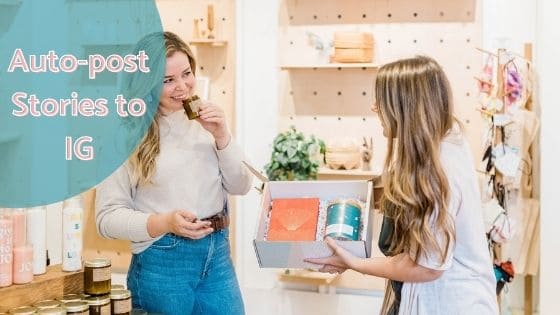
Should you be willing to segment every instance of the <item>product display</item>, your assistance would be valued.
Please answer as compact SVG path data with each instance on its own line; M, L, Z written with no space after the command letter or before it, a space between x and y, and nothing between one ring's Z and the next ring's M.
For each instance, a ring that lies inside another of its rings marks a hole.
M132 305L131 292L128 290L112 290L110 295L111 301L111 314L119 314L120 315L125 314L129 315L132 311Z
M33 247L33 275L45 274L46 270L46 240L47 236L46 227L46 207L34 207L27 210L27 243Z
M267 237L268 241L296 241L315 240L319 208L319 198L299 198L297 199L276 199L272 201L272 207Z
M111 293L111 263L109 259L101 258L97 258L92 260L86 260L84 263L84 291L85 293L93 296L104 295Z
M76 271L81 269L82 265L81 257L82 251L83 207L80 195L65 201L62 214L63 218L63 245L62 270L67 271Z
M89 311L90 315L106 315L111 314L110 298L108 294L103 296L96 296L88 297L86 300L89 306Z
M359 167L362 160L362 155L359 144L354 139L348 138L335 138L327 142L325 155L326 165L332 169L354 169Z
M327 209L327 218L326 235L339 240L352 240L357 241L359 238L359 233L361 213L361 206L359 202L354 200L334 200L329 205Z
M195 119L199 117L199 114L200 106L202 103L201 99L196 95L194 95L190 97L183 101L183 106L187 115L189 120L191 120Z

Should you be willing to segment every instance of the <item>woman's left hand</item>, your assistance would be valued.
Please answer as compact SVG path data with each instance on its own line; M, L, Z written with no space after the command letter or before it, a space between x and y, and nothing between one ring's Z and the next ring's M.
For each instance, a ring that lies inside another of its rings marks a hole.
M360 261L360 259L341 247L337 245L335 241L331 237L326 237L326 241L328 246L333 250L333 255L329 257L321 258L309 258L304 261L323 266L319 270L320 272L337 273L341 273L348 269L356 269Z
M202 125L203 128L210 132L213 136L216 142L218 149L222 149L226 147L230 140L230 134L228 130L225 115L223 109L211 103L205 103L200 106L198 122Z

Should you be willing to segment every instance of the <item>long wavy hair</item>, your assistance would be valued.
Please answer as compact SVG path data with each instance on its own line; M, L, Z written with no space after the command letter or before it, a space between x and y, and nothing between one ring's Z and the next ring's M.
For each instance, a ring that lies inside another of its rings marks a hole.
M160 140L159 125L158 118L162 115L160 110L157 110L146 134L138 146L129 159L133 174L133 178L140 184L149 184L156 168L156 159L160 152ZM196 68L196 62L193 54L189 46L178 36L171 32L163 32L163 38L165 49L165 58L171 57L175 53L180 52L187 55L192 72L195 74ZM157 41L157 38L153 37L144 39L148 41L152 40ZM160 91L154 95L160 96ZM159 40L161 43L161 33ZM163 75L160 79L163 81Z
M440 161L440 145L443 139L457 121L453 115L452 93L449 82L440 65L429 57L419 56L414 58L400 60L382 66L378 72L375 85L376 101L379 116L388 139L388 147L382 179L384 187L384 192L381 202L383 213L394 220L394 226L392 244L390 248L391 255L402 253L414 253L413 261L417 262L422 255L435 252L443 264L455 237L454 225L447 211L450 194L449 184Z

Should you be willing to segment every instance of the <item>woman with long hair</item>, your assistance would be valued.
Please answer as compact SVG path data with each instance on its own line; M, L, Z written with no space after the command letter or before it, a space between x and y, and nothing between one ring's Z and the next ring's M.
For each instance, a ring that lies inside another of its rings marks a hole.
M372 109L379 116L388 145L382 180L384 190L381 202L381 211L384 216L379 245L386 257L364 259L358 258L342 248L333 239L327 238L327 243L335 253L331 257L306 260L321 265L321 271L338 273L350 269L366 274L387 278L388 282L382 314L420 314L433 315L472 314L483 315L498 314L497 302L495 292L496 283L484 232L480 194L469 146L462 133L460 125L453 115L452 94L448 80L440 65L431 58L421 56L389 63L379 69L375 85L375 104Z
M232 264L228 239L228 217L227 194L246 194L250 188L252 177L242 163L243 153L230 135L223 109L209 102L202 103L197 120L188 120L182 102L194 94L196 64L194 56L187 44L172 32L147 35L137 46L150 48L150 59L162 58L161 77L153 68L155 85L133 76L126 79L127 90L145 95L144 100L158 102L157 111L142 140L128 160L97 188L96 205L96 222L99 233L106 238L131 240L133 254L127 278L128 287L132 292L132 305L150 312L166 314L244 314L244 308L237 279ZM156 65L158 60L151 60Z

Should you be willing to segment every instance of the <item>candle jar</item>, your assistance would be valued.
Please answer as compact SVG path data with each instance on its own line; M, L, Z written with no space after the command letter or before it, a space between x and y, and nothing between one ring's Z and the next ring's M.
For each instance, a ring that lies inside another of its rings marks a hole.
M88 302L84 301L71 301L73 302L68 302L63 305L66 310L67 314L72 315L88 315L89 313L89 306Z
M23 284L31 282L33 279L33 247L29 245L26 246L16 247L13 248L13 284Z
M35 304L34 305L38 310L50 308L60 307L61 304L60 301L52 300L45 300L38 302Z
M130 315L132 309L131 292L128 290L112 290L110 295L111 301L111 314L116 315Z
M103 296L93 296L86 298L86 300L89 306L89 311L90 315L110 315L111 313L110 299L109 295L105 295Z
M13 270L13 222L10 209L0 209L0 287L3 287L11 285L13 280L12 278Z
M359 240L359 231L361 215L361 204L355 200L347 199L349 200L341 199L332 201L327 208L327 218L326 235L338 240L355 241Z
M105 295L110 293L111 289L111 263L109 259L103 258L96 258L96 259L85 261L84 266L84 289L85 293L93 296L100 295Z
M189 120L192 120L198 118L199 116L200 105L203 103L197 95L194 95L190 97L183 101L183 106L185 110Z
M58 315L64 315L67 313L65 308L60 307L54 307L50 308L40 309L37 311L37 314L41 314Z
M35 307L27 306L23 306L12 309L11 309L9 313L11 314L26 315L32 314L36 314L37 310Z
M47 237L46 228L46 207L34 207L27 210L27 243L33 246L33 275L45 274L46 270L46 241Z

